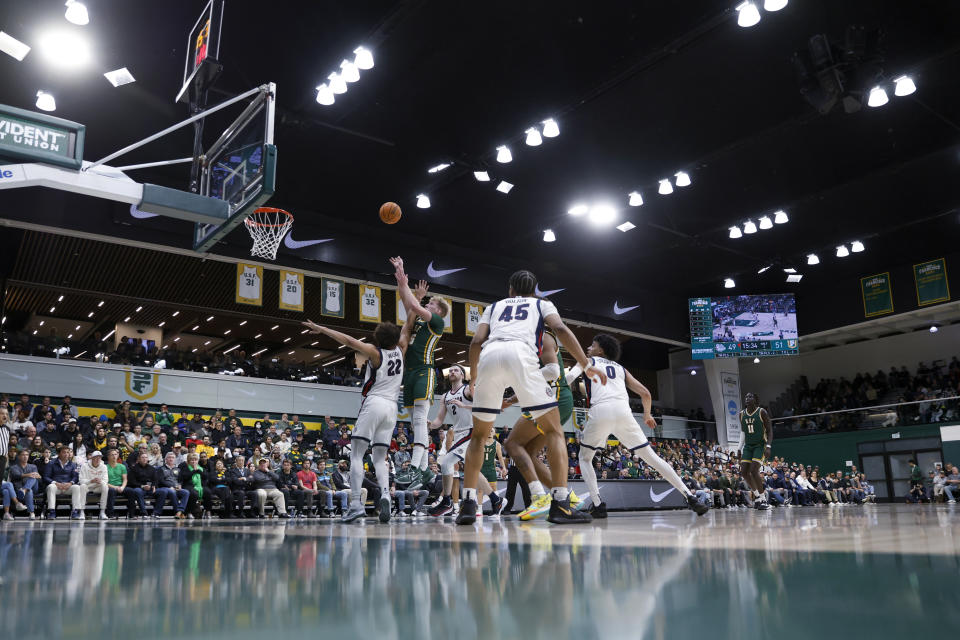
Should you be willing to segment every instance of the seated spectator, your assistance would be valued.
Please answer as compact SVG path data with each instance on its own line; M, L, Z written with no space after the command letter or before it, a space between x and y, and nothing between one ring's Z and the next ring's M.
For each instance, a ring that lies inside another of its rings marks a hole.
M948 498L947 502L951 504L956 503L956 498L960 493L960 468L953 464L951 474L945 478L944 491Z
M153 513L153 518L158 518L161 514L168 498L174 506L176 519L184 519L190 495L188 490L183 488L179 480L179 470L175 463L175 457L172 452L166 455L163 464L157 469L156 476L155 503Z
M76 519L80 518L86 497L86 493L79 483L79 472L75 463L70 460L71 450L66 447L61 447L58 452L57 458L47 464L43 480L47 484L46 493L46 502L48 510L47 519L56 519L56 497L60 495L69 495L71 499L71 517Z
M285 504L293 504L292 517L301 518L306 517L313 507L313 493L305 491L300 485L300 481L294 471L292 461L288 458L283 460L278 477L278 487L283 494Z
M237 517L243 517L244 502L245 498L249 501L252 509L256 504L257 495L253 484L252 472L248 470L245 459L243 455L235 455L233 459L234 463L232 467L228 470L229 485L233 493L233 501Z
M278 489L279 475L269 470L269 461L265 458L261 458L257 468L253 475L253 486L256 492L258 515L261 519L265 517L265 508L268 498L278 513L280 518L289 518L285 506L284 494Z
M188 491L187 516L189 520L212 512L212 492L205 484L205 469L200 463L200 457L196 452L192 452L187 455L186 463L179 467L178 478L180 485Z
M104 520L108 519L106 514L107 504L109 497L107 468L102 459L102 453L94 450L90 455L88 462L80 467L78 477L84 502L88 493L96 493L100 495L99 512L99 519ZM78 518L81 520L85 519L82 507Z
M158 468L163 465L165 458L158 443L154 442L149 445L148 462L152 467Z
M127 502L126 514L128 519L136 517L136 511L133 503L138 502L140 516L145 515L146 510L142 491L138 493L128 486L128 469L124 464L119 462L120 455L118 449L108 449L107 456L107 491L108 495L106 508L107 518L116 519L115 506L117 496L121 495L126 498Z
M157 469L149 464L148 455L145 448L142 444L136 462L128 467L128 488L135 494L135 498L141 510L141 519L145 519L148 515L146 510L145 503L146 498L155 496L155 486Z
M225 519L233 516L234 512L234 504L233 493L230 487L228 473L223 459L218 457L214 462L213 468L207 474L206 483L210 488L211 492L218 497L222 505L220 517Z
M39 490L39 483L42 477L36 465L29 463L29 453L25 450L19 450L15 460L9 469L9 479L12 485L17 503L25 504L31 520L35 518L34 513L35 509L34 498Z

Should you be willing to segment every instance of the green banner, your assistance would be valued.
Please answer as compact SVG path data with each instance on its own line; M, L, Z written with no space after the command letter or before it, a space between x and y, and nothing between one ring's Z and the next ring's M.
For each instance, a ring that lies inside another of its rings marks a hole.
M865 317L869 318L893 312L892 292L889 272L865 277L860 280Z
M48 115L7 106L0 104L0 164L22 162L36 162L56 165L79 169L82 162L83 142L85 129L82 125Z
M923 306L950 300L949 288L946 270L945 259L942 258L914 265L914 273L918 305Z

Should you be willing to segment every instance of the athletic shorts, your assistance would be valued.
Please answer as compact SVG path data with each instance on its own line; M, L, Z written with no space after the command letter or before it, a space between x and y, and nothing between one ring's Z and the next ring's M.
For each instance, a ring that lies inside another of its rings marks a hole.
M744 446L742 453L741 460L744 462L753 462L762 463L765 458L765 443L761 443L751 444L749 443Z
M405 371L403 383L403 393L404 407L413 407L415 401L426 400L432 404L435 385L435 370L431 367L420 367Z
M580 444L593 449L604 449L609 435L613 435L619 442L632 451L648 445L649 443L640 425L627 406L617 402L596 404L589 409L586 424L580 435Z
M464 432L454 434L454 441L450 451L447 453L455 456L462 461L465 459L465 453L471 437L472 429Z
M562 427L570 418L573 413L573 396L569 388L560 388L558 395L558 408L560 415L560 423ZM525 412L521 415L524 419L533 420L529 413ZM538 424L537 429L540 433L545 435Z
M353 439L364 440L371 445L380 445L389 446L397 420L397 409L396 402L380 396L371 396L364 397L351 437Z
M492 468L488 466L481 468L481 474L488 482L493 483L497 482L499 479L496 473L496 467L495 462Z
M473 409L473 418L491 423L501 411L504 391L509 387L513 389L518 399L521 410L536 419L558 405L554 389L547 383L540 371L540 364L535 351L522 343L515 341L498 341L489 343L482 350L477 367Z

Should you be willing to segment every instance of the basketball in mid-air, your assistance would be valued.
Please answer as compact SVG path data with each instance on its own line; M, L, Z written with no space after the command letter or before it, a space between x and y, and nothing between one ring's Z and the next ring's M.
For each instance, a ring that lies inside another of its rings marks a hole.
M384 202L379 209L379 218L386 224L394 224L399 221L402 215L402 211L399 205L393 202Z

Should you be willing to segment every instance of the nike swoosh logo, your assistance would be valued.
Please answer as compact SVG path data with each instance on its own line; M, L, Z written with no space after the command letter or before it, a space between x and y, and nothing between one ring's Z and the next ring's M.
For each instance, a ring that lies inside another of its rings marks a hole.
M652 486L651 486L649 490L650 497L653 502L658 503L663 500L666 496L675 490L673 487L661 493L655 493Z
M90 377L83 375L81 375L81 377L89 381L99 385L104 385L106 381L104 377L98 378L100 379Z
M295 394L301 398L310 401L314 401L316 396L312 395L308 396L300 393Z
M156 214L143 212L138 209L136 204L132 204L130 208L130 215L135 218L140 219L146 219L158 216L160 214Z
M28 374L15 374L10 372L4 371L2 372L5 373L5 374L25 382L28 378Z
M182 389L180 385L176 387L171 387L166 385L160 384L160 388L167 391L174 393L181 393Z
M245 395L252 397L256 395L256 391L248 391L241 388L237 388L236 391L237 391L244 394Z
M633 310L639 307L640 305L631 306L622 308L618 306L618 301L615 301L614 308L614 314L621 315L628 312Z
M555 289L556 290L540 291L538 284L535 288L535 295L538 297L545 298L557 293L561 292L565 290L565 288Z
M432 260L427 268L427 273L429 277L434 278L439 278L454 273L465 270L467 268L462 268L446 269L438 270L434 268Z
M295 250L332 241L334 238L308 240L306 241L297 241L292 238L292 233L288 233L284 239L284 243L285 247Z

